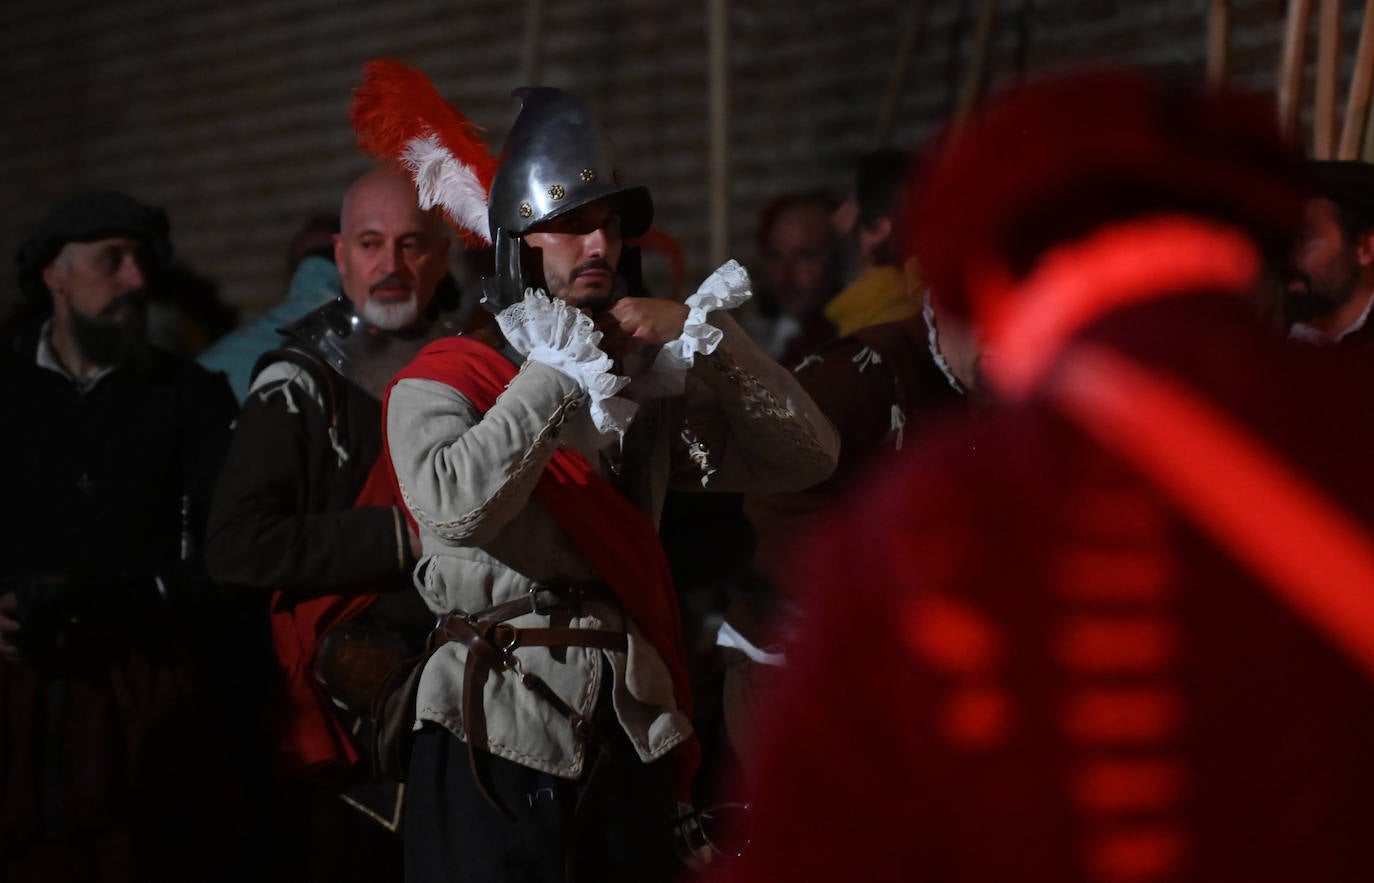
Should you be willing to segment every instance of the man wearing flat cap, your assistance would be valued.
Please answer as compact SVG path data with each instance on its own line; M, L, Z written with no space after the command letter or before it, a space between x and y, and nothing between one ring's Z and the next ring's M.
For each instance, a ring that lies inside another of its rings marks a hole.
M1304 167L1310 195L1303 206L1302 225L1288 268L1283 311L1293 339L1316 344L1340 343L1347 347L1367 348L1374 340L1374 327L1370 327L1369 315L1374 302L1374 165L1358 161L1310 161Z
M0 361L0 500L8 509L0 548L0 880L226 879L233 876L238 858L225 861L218 804L243 805L224 784L251 780L242 768L231 775L220 719L248 720L224 705L232 690L221 671L244 677L254 667L243 655L238 608L208 608L208 591L197 558L210 488L223 457L237 407L225 379L144 342L145 288L171 253L166 213L123 194L105 190L60 202L36 227L17 253L18 280L30 307L51 313L41 326L20 329Z

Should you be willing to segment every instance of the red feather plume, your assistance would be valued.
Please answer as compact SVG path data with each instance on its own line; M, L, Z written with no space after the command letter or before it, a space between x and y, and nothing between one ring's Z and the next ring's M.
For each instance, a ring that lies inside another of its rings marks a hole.
M416 177L422 204L440 204L465 238L487 240L486 199L498 162L478 135L482 131L442 98L426 76L393 59L374 60L365 65L363 83L354 90L351 120L364 154L406 166ZM427 182L425 169L418 167L414 157L417 148L429 148L433 159L434 139L457 167L431 168ZM474 180L457 187L451 176L468 171ZM436 184L432 176L447 175L447 181Z

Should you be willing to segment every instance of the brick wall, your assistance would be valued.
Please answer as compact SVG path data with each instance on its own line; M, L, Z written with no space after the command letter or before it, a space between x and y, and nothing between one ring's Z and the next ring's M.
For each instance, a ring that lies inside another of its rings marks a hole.
M194 267L219 281L226 299L251 313L281 295L285 242L308 213L336 206L341 189L363 167L346 120L351 90L366 59L391 54L419 67L499 145L518 107L507 93L520 82L525 3L322 0L127 0L118 4L17 0L0 11L0 71L7 85L0 112L0 249L8 256L46 204L80 187L116 186L169 208L178 252ZM847 158L873 145L874 129L901 34L917 4L908 0L736 0L730 5L732 232L736 256L749 260L754 215L768 195L799 187L844 185ZM683 242L693 279L707 273L706 3L686 0L564 0L543 3L541 82L571 89L591 99L615 135L627 172L653 187L661 224ZM1207 0L1002 0L987 67L994 82L1095 61L1126 61L1202 75ZM909 145L934 133L951 111L972 39L976 0L928 0L923 31L902 91L891 143ZM1232 0L1234 78L1252 88L1273 91L1285 3L1280 0ZM1344 49L1349 72L1363 4L1346 3ZM0 307L9 306L13 286L0 285Z

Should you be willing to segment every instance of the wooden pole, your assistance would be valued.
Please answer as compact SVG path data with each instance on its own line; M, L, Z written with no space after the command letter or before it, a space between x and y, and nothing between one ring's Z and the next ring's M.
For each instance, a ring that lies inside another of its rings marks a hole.
M1022 0L1016 18L1017 43L1013 65L1017 84L1024 83L1029 65L1032 29L1032 24L1034 13L1034 0Z
M1230 24L1230 0L1211 0L1209 10L1207 59L1206 66L1206 75L1209 86L1216 87L1225 83L1228 75L1228 48Z
M541 44L543 25L543 15L544 5L543 0L527 0L523 43L522 48L520 74L518 82L519 86L537 86L542 75L541 54Z
M728 259L730 238L729 219L730 185L728 142L729 97L728 30L729 0L708 0L709 94L709 130L710 254L713 266L720 266Z
M893 63L874 133L875 147L885 147L890 137L895 117L896 109L906 79L911 58L922 41L928 5L926 0L912 0L908 19L902 32L897 53Z
M1374 91L1374 0L1366 0L1362 24L1337 158L1343 160L1353 160L1359 158L1361 150L1361 142L1368 124L1371 96Z
M1291 139L1296 137L1301 97L1304 68L1305 48L1311 15L1311 0L1289 0L1283 43L1277 101L1280 126L1285 136Z
M1337 94L1340 76L1340 46L1341 0L1321 0L1318 17L1318 32L1316 86L1313 125L1313 157L1317 159L1331 159L1335 152Z
M983 91L983 73L987 63L991 37L997 9L997 0L982 0L976 24L971 53L959 98L956 104L954 119L955 127L964 120L976 105Z
M1366 121L1362 148L1360 152L1359 158L1365 162L1374 163L1374 114L1370 114Z

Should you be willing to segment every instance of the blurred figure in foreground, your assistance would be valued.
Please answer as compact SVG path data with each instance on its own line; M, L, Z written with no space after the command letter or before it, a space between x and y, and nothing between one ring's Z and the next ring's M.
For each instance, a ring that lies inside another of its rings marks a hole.
M1096 73L1033 85L1001 100L949 137L918 187L914 247L933 290L951 366L994 401L921 447L818 539L808 563L812 595L777 696L758 736L752 847L720 880L1370 880L1374 871L1367 833L1374 818L1374 600L1374 476L1367 467L1374 420L1342 351L1288 348L1260 325L1249 306L1267 262L1282 259L1301 202L1267 103L1164 88L1134 73Z

